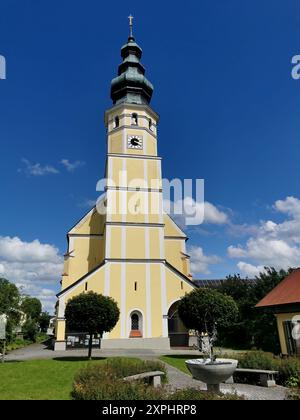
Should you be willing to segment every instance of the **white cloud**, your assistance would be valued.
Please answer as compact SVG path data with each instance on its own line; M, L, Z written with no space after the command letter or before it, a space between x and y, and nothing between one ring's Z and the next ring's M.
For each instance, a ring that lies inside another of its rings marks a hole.
M265 270L263 266L255 266L251 264L243 262L239 262L237 265L240 271L242 276L247 276L245 277L253 278L261 273L263 273Z
M71 162L67 159L62 159L60 163L70 172L74 172L77 168L81 167L86 164L84 163L86 162L80 161Z
M224 212L220 210L215 206L209 202L205 202L204 215L204 222L207 223L214 224L218 224L220 225L228 223L228 215Z
M187 225L200 225L204 223L207 224L223 225L228 223L229 219L228 215L224 212L220 210L214 205L208 202L202 203L196 202L192 197L187 197L183 200L177 200L176 202L172 202L169 200L164 199L164 207L165 211L173 217L179 225L183 227ZM193 219L193 223L187 223L188 219Z
M22 160L25 166L23 169L19 169L19 172L23 172L28 175L31 176L43 176L51 174L58 174L59 172L55 167L48 165L43 166L39 163L35 163L35 164L32 163L28 160L24 158Z
M300 200L294 197L288 197L284 200L277 200L273 206L276 211L286 215L287 219L280 223L269 220L261 223L257 228L256 234L249 238L244 246L240 245L228 247L228 255L232 258L247 259L251 261L251 265L240 260L238 266L243 273L250 273L259 272L265 266L271 266L278 269L282 268L286 269L290 267L296 267L300 266Z
M285 200L278 200L276 201L274 206L277 210L281 212L289 215L295 218L296 218L300 219L300 200L292 196L288 196Z
M210 255L210 256L204 254L203 248L201 247L199 247L193 246L188 249L189 254L191 258L191 272L194 274L210 274L209 265L217 264L221 262L221 260L218 256L214 255Z
M51 288L57 285L61 275L63 267L63 257L59 255L59 250L52 245L40 243L37 239L31 242L25 242L17 237L0 237L0 275L15 283L18 287L22 287L23 292L39 298L42 301L44 309L53 312L53 307L56 300L55 291Z

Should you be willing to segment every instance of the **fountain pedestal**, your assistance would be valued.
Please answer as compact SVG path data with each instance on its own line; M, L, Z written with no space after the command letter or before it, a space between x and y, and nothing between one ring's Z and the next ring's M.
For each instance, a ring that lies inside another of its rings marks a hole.
M187 367L192 374L193 378L207 384L207 390L210 392L220 393L220 384L224 382L231 377L237 368L238 361L233 359L217 359L213 362L209 359L193 359L185 361Z

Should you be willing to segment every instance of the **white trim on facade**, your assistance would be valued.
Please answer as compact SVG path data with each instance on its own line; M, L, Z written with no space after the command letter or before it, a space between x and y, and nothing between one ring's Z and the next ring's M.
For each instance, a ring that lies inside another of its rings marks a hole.
M71 238L69 235L69 240L68 253L70 254L72 251L72 256L75 256L75 249L74 245L75 241L75 238L71 236Z
M110 263L106 263L104 267L105 272L104 275L104 296L110 296L110 273L111 265ZM106 332L103 334L103 338L104 340L109 338L109 332Z
M121 292L121 303L120 307L121 319L120 318L121 324L121 338L127 338L126 335L126 264L122 263L124 264L121 264L121 282L120 286Z
M160 257L161 259L165 259L165 252L164 235L164 230L163 228L159 228L159 236L160 252Z
M123 223L126 222L127 212L127 191L125 190L120 193L121 207L121 219ZM122 165L123 177L127 177L127 159L125 158L123 159L122 160ZM127 186L125 180L126 179L122 179L122 186Z
M110 258L111 254L111 227L110 225L106 225L106 229L105 246L105 258Z
M126 243L127 237L126 232L127 234L126 228L127 230L126 226L123 226L121 229L121 257L122 259L126 259Z
M104 284L104 294L105 296L109 296L110 294L110 264L108 263L106 263L104 267L105 272L104 279L105 277Z
M59 318L63 319L65 316L65 296L63 296L59 298L59 303L58 314L58 318Z
M167 299L166 282L166 278L165 265L161 263L161 300L162 320L162 327L163 337L168 337L168 320L166 316L167 314Z
M144 203L145 209L144 207L145 215L145 223L149 223L149 198L148 191L145 195ZM148 161L146 160L144 160L144 174L145 188L148 188Z
M125 158L123 157L130 159L130 158L134 159L149 160L147 159L161 161L162 159L161 157L154 155L147 156L147 155L129 154L111 153L110 154L109 152L108 157L117 158Z
M152 305L151 298L151 268L150 264L146 264L145 271L146 269L146 313L147 331L145 331L145 337L147 338L151 338L152 336L152 312L151 303Z
M135 313L137 313L139 316L139 322L140 320L140 314L142 318L142 331L143 338L147 338L145 336L145 316L143 311L139 308L131 308L128 313L127 316L127 322L126 335L128 335L124 338L129 338L131 330L131 315ZM138 338L132 338L132 340L138 340Z

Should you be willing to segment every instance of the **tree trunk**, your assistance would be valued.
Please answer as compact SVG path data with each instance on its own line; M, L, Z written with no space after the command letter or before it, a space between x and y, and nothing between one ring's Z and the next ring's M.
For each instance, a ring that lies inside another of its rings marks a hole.
M89 338L89 342L88 355L88 359L91 360L92 358L92 350L93 334L91 333L89 333L90 337Z

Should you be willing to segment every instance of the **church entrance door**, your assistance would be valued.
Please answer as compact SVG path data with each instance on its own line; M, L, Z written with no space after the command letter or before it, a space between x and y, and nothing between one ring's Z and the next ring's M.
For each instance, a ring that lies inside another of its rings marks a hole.
M189 343L189 335L188 331L182 322L178 315L177 309L179 302L178 300L177 302L173 303L170 308L168 312L168 327L170 342L170 347L188 347Z

